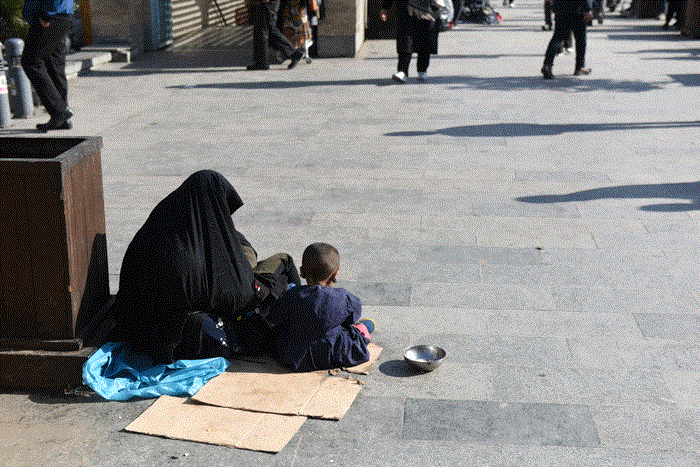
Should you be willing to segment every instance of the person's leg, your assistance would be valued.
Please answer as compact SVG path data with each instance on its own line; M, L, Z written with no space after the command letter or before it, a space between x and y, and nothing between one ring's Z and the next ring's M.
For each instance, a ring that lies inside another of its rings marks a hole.
M584 69L585 65L586 39L586 22L584 14L572 16L572 29L574 34L576 45L576 62L575 69L576 71Z
M426 73L429 66L430 58L430 53L426 52L420 52L422 53L418 53L417 60L417 72L420 73Z
M269 45L270 47L283 53L285 59L290 58L295 51L295 49L284 34L279 29L277 25L278 13L280 2L279 0L271 0L266 3L267 9L267 26L269 33Z
M676 21L674 27L679 30L680 30L684 27L686 10L686 3L682 1L677 1Z
M574 38L573 31L571 31L567 34L563 43L563 47L566 49L568 54L570 51L573 47Z
M555 14L554 31L545 54L544 65L546 67L551 68L553 64L554 58L558 52L562 44L571 33L571 23L569 19L566 15L561 15Z
M268 66L267 56L268 50L268 35L269 37L267 14L267 7L260 1L256 1L252 6L253 36L253 64L251 68L257 65L261 68L264 68Z
M64 39L52 52L47 58L47 71L54 84L57 91L60 96L62 101L61 105L67 108L68 107L67 96L67 79L65 73L65 68L67 49L65 41Z
M458 22L459 24L462 9L464 4L464 0L452 0L453 6L453 19L452 17L451 22L455 26Z
M552 5L551 0L544 0L544 19L547 29L552 30Z
M399 53L398 60L397 71L402 72L408 77L408 69L410 64L412 53Z
M278 253L259 262L253 269L253 270L256 275L263 274L270 274L276 276L282 276L286 278L288 283L293 283L297 285L301 285L301 280L300 278L292 256L286 253Z
M58 17L52 19L48 27L42 26L38 21L30 26L21 60L22 66L48 113L54 118L67 112L67 103L63 97L66 92L65 69L65 38L71 21ZM55 69L63 62L63 69ZM57 77L56 83L52 77ZM61 74L63 78L58 78Z

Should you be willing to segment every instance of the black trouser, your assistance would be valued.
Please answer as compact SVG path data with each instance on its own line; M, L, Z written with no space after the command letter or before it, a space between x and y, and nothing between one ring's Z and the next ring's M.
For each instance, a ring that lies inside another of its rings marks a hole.
M553 35L546 52L544 61L544 65L550 67L553 65L554 58L560 49L562 44L573 31L576 44L576 69L584 68L585 62L586 38L586 22L584 14L573 14L569 15L555 14L555 22Z
M552 0L544 0L544 20L546 25L551 29L552 27L552 13L553 15L552 8Z
M285 59L290 57L295 50L293 46L287 38L279 29L277 25L278 13L280 2L279 0L274 0L264 3L260 0L256 0L253 6L252 11L254 28L253 31L253 59L256 64L265 65L268 63L267 56L268 46L283 53Z
M412 54L408 53L400 53L398 59L398 63L397 70L403 72L408 76L408 70L411 60ZM424 52L426 53L417 53L417 70L419 73L427 71L429 65L430 59L430 53Z
M675 13L676 19L676 25L680 28L682 27L684 22L685 6L685 2L682 0L669 0L667 4L667 11L666 15L665 24L668 25L671 19Z
M22 66L27 76L37 93L43 105L51 116L55 116L65 112L68 106L67 99L67 81L65 73L65 59L67 52L65 39L72 26L71 14L60 14L52 17L47 27L42 26L38 18L31 24L26 38L25 45L21 60Z

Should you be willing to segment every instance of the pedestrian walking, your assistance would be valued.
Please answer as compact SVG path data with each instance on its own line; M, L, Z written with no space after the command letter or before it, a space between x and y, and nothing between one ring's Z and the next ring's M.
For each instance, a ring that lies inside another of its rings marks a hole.
M541 69L544 79L553 79L554 76L552 70L554 59L560 49L563 42L573 32L576 50L576 62L574 75L587 75L591 73L591 69L585 67L586 33L587 24L592 18L592 0L553 0L552 6L555 17L553 35L547 48L542 69Z
M408 77L409 64L413 53L417 53L417 81L426 81L431 54L437 54L438 44L438 35L441 25L438 5L435 0L395 0L396 8L397 35L396 42L398 58L397 72L392 75L392 79L400 83L405 83ZM379 13L383 22L388 20L388 11L394 0L382 0L382 8Z
M23 15L29 26L21 61L24 70L50 117L49 122L37 125L37 129L43 132L60 129L68 129L72 127L71 118L74 112L68 107L67 94L67 79L65 73L65 65L67 50L66 38L73 25L74 0L24 0Z
M304 48L302 47L295 49L286 36L282 33L278 27L278 13L280 6L280 0L254 0L251 6L253 23L253 63L246 68L249 70L265 70L269 69L268 60L268 46L282 53L285 60L291 59L288 68L294 68L304 54Z

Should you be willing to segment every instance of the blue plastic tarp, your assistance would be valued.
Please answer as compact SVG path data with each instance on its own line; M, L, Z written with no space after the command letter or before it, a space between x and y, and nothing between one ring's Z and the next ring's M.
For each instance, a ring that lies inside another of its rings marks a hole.
M86 362L83 367L83 382L105 399L122 401L134 398L151 398L163 395L177 396L186 394L192 396L209 380L224 371L230 363L222 357L196 360L179 360L170 364L162 364L154 365L150 358L133 350L130 345L122 342L106 344L96 351Z

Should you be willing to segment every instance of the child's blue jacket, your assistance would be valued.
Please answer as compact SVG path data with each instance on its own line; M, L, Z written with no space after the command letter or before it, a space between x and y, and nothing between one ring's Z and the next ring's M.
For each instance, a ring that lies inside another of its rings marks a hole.
M317 286L296 286L285 292L272 306L267 319L273 324L274 346L275 357L281 365L299 371L310 371L359 365L369 360L368 341L352 324L359 321L361 314L361 303L359 298L341 288Z

